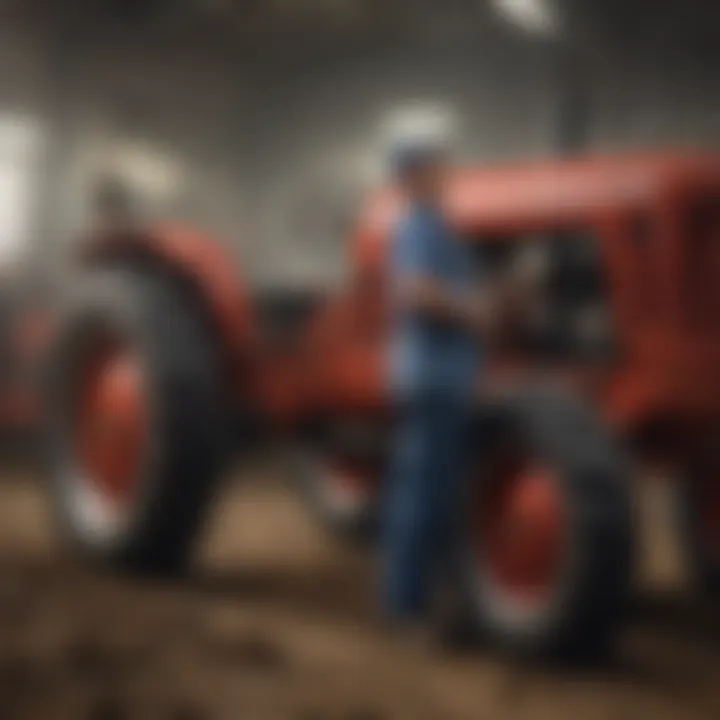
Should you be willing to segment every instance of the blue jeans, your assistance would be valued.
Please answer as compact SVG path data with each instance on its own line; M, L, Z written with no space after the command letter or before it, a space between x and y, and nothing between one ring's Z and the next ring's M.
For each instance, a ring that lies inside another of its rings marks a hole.
M400 405L396 438L384 503L381 553L383 605L390 618L419 618L426 610L429 596L442 571L449 569L453 530L458 520L459 505L467 472L466 459L469 439L470 407L466 400L439 392L430 392L409 397Z

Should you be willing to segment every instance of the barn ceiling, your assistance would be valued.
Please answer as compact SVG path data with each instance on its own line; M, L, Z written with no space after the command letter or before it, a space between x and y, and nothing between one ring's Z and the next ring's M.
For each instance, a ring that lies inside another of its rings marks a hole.
M69 27L70 32L140 36L185 42L250 47L280 40L284 42L305 41L310 36L343 42L348 38L364 36L395 36L418 33L479 32L490 24L498 22L498 13L492 8L504 0L62 0L0 0L0 21L21 26L41 27L50 32ZM624 49L630 52L649 43L690 49L717 48L720 44L720 3L712 0L536 0L515 0L515 4L549 4L561 19L566 37L601 48L610 47Z

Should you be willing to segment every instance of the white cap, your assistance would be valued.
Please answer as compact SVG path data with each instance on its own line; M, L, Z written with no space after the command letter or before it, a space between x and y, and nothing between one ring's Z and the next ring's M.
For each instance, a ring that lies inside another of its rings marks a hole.
M453 133L454 119L448 109L442 105L414 103L398 108L387 115L381 127L387 156L391 159L391 163L395 172L407 163L442 156L449 150L451 137Z

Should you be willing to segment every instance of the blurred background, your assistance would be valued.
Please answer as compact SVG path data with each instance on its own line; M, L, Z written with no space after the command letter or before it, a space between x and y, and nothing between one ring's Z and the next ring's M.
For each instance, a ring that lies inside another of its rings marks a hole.
M452 119L459 158L492 162L579 151L665 146L717 146L720 123L720 9L703 0L659 0L653 3L606 0L336 0L66 0L4 0L0 6L0 141L2 196L0 246L5 257L28 253L45 262L60 253L82 220L92 174L110 166L131 176L155 212L171 212L209 229L242 254L243 270L260 281L295 274L304 281L331 283L343 278L343 237L361 196L382 170L377 145L394 114L432 110Z
M456 159L492 165L515 160L650 148L719 149L720 138L720 4L709 0L101 0L0 0L0 271L8 280L21 274L61 283L71 279L68 257L87 222L92 183L108 171L128 179L148 215L170 215L208 230L231 251L252 286L341 286L348 271L346 239L364 195L384 179L383 148L398 122L438 118L452 128ZM447 659L403 652L388 642L373 623L375 575L367 551L326 537L288 495L265 478L279 474L274 458L246 471L252 481L224 496L203 548L199 569L184 585L167 587L114 580L78 567L59 552L41 496L22 474L7 473L0 488L0 717L105 720L227 718L245 720L569 720L719 718L720 632L716 608L699 607L686 597L671 542L653 535L642 546L651 556L650 585L660 592L639 594L635 623L620 643L617 660L594 670L527 668L480 654ZM662 497L649 511L664 513Z

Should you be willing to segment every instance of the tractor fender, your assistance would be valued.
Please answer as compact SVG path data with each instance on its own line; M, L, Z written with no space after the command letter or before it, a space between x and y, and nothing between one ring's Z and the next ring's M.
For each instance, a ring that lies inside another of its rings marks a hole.
M245 356L255 333L249 297L241 280L234 270L234 264L226 251L210 237L199 231L180 225L166 223L146 229L120 234L105 234L91 238L82 245L80 256L81 267L119 262L144 266L160 273L168 274L172 279L183 283L200 303L200 310L209 322L226 368L235 368ZM230 379L238 375L234 372Z

